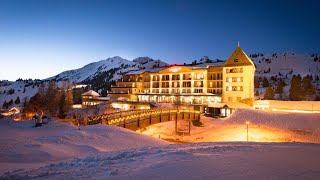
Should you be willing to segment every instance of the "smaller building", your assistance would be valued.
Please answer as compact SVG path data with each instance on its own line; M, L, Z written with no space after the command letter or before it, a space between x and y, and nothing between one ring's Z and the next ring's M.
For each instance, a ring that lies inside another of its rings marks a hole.
M228 102L224 103L209 103L205 113L210 116L215 117L226 117L232 114L233 111L235 111L235 109L252 109L252 107L246 104L238 102Z
M91 90L87 92L82 94L81 97L82 95L82 105L85 106L90 106L100 104L104 102L107 102L111 99L108 97L100 97L100 94L92 90Z
M128 101L115 101L117 102L112 102L111 105L112 108L120 109L125 110L137 110L146 109L150 109L150 103L146 102L142 102Z

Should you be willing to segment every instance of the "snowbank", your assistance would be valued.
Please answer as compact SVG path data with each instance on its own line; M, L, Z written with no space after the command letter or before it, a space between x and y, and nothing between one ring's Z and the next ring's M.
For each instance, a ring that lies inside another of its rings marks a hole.
M166 142L143 135L122 128L111 126L101 125L87 126L81 127L81 130L71 124L63 123L51 122L41 127L33 128L34 122L30 121L16 122L5 119L0 119L0 173L11 169L15 169L23 167L27 164L38 165L64 160L76 157L82 157L103 152L112 151L117 151L125 149L146 146L157 146L166 145Z

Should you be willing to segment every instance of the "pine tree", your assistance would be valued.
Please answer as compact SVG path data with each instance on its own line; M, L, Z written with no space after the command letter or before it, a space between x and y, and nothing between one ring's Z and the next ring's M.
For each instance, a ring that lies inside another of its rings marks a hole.
M19 95L14 102L16 104L20 104L20 100Z
M255 96L259 96L260 94L258 90L256 90L255 95Z
M8 107L12 106L13 104L13 100L11 99L8 103Z
M258 78L254 78L254 88L259 88L260 84L260 82Z
M282 79L279 79L277 85L275 92L275 93L282 94L283 93L283 89L284 83Z
M57 86L55 81L50 81L46 92L44 97L45 105L46 110L52 115L56 115L57 111L58 111L60 96Z
M6 100L5 100L2 106L3 109L8 109L8 104Z
M302 89L301 86L301 76L299 75L293 75L293 76L291 80L291 84L289 92L290 92L289 95L290 100L294 101L298 101L301 100Z
M269 87L270 85L268 80L265 76L264 78L263 81L263 85L262 83L263 87Z
M264 99L266 99L270 100L274 99L274 90L270 87L269 86L266 90L264 97Z
M311 78L307 76L308 77L304 77L302 81L302 89L304 93L303 92L302 96L307 99L311 96L315 94L315 89L312 84L311 82Z

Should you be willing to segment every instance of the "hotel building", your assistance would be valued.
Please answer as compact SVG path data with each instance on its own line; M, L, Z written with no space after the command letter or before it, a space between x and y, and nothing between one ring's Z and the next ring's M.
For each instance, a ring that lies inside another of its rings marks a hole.
M252 61L238 45L238 46L229 58L225 62L198 64L200 65L178 65L159 68L147 69L136 71L132 71L125 74L123 76L115 85L111 87L111 92L108 92L111 99L126 100L144 102L160 102L177 103L187 105L192 105L196 109L204 111L205 107L213 107L222 108L222 103L228 103L230 104L238 102L242 100L254 97L254 80L255 66ZM226 112L219 112L227 116Z

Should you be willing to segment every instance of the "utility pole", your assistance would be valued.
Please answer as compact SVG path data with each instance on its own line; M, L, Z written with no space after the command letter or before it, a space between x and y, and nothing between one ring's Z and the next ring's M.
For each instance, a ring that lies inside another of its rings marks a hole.
M248 129L249 121L246 122L247 128L247 143L249 141L248 136Z

